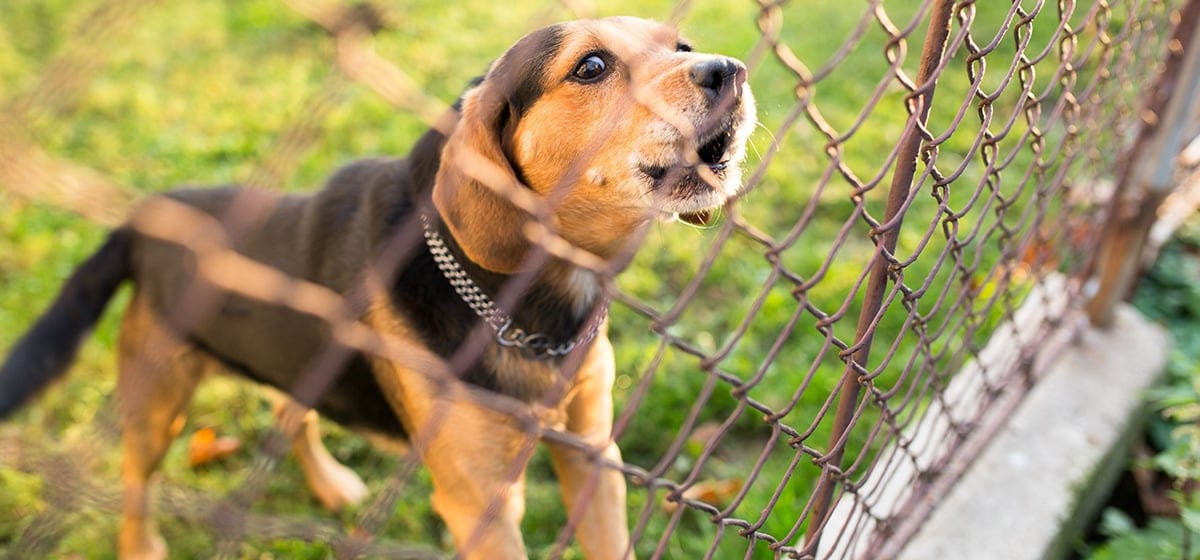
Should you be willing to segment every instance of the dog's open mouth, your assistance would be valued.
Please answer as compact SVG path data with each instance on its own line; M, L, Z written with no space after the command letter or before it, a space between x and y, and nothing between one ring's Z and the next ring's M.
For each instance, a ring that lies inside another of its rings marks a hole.
M719 186L712 184L712 177L723 182L726 178L731 156L729 152L735 136L736 119L731 116L722 121L702 142L696 151L698 162L694 164L678 163L663 165L640 164L638 170L652 180L653 188L657 190L665 188L668 196L686 206L688 202L697 202L702 199L710 198L711 194ZM680 220L695 225L707 225L712 215L711 207L677 213ZM701 166L706 167L709 173L700 173Z
M715 172L723 171L729 162L725 159L733 137L733 123L731 118L728 123L719 129L713 137L700 146L697 153L701 161Z
M697 150L697 155L700 162L716 175L718 179L724 179L724 172L728 166L728 152L734 136L734 119L727 119ZM677 163L668 165L653 165L644 163L639 165L640 171L654 181L656 189L664 183L690 181L693 177L700 179L696 172L696 166L686 165Z

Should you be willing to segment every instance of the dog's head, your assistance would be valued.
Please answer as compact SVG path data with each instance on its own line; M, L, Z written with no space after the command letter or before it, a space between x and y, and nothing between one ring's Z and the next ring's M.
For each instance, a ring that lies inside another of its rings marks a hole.
M672 27L641 19L622 17L568 22L544 28L523 37L493 64L486 76L461 99L461 117L445 147L434 189L434 201L447 226L473 261L498 272L514 272L529 247L523 228L530 219L540 219L571 244L606 258L618 254L631 234L657 217L670 216L698 219L739 192L746 141L756 120L753 97L746 82L746 69L737 59L695 52Z

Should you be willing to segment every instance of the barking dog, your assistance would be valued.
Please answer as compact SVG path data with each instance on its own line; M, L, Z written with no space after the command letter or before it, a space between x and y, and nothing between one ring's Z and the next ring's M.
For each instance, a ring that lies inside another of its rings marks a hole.
M631 556L619 452L611 437L614 362L607 334L605 280L627 257L648 224L667 216L698 222L739 192L745 142L755 121L754 102L740 61L696 52L670 27L639 19L613 18L553 25L520 38L463 97L447 125L426 133L407 158L356 162L334 174L323 190L309 196L283 196L229 187L174 191L146 201L70 278L51 307L17 343L0 371L0 416L6 415L67 368L84 336L120 283L131 281L134 293L121 325L117 390L123 425L123 515L117 547L122 558L164 558L167 551L148 510L147 483L174 435L194 389L208 367L217 365L288 393L297 401L283 410L314 410L350 427L410 443L433 477L435 510L444 518L463 558L522 558L523 473L529 440L548 429L564 431L575 439L547 441L577 538L588 559ZM363 484L322 449L313 412L284 423L310 485L324 504L335 507L362 498ZM347 327L298 302L311 293L341 294L353 300L346 323L380 335L394 351L373 352L347 342ZM273 289L243 287L229 274L245 269L265 271ZM391 242L407 234L417 245L389 253ZM486 335L477 352L459 352L480 331ZM533 428L513 411L526 411L541 424ZM520 287L506 300L502 294L518 280Z

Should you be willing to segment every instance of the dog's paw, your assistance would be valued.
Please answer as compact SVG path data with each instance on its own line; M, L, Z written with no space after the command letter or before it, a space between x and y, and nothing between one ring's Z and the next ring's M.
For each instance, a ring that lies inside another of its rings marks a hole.
M163 538L156 534L143 534L142 538L130 539L122 537L119 543L118 556L120 560L167 560L168 556L167 546Z
M334 461L330 461L321 465L319 473L314 473L308 480L309 486L317 500L327 509L331 511L339 511L347 507L360 503L366 498L368 491L366 485L358 475L348 468Z

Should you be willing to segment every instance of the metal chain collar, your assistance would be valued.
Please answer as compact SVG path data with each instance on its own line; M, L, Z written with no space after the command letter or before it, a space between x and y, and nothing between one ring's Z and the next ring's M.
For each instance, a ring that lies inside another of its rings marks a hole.
M487 294L483 292L457 262L439 233L434 229L426 212L420 212L419 216L427 246L441 272L460 297L496 334L497 344L520 350L529 357L537 359L551 359L565 356L580 345L585 345L595 338L608 312L607 304L597 313L593 312L587 328L579 338L555 345L550 336L542 333L527 333L522 329L513 325L513 318L499 308Z

